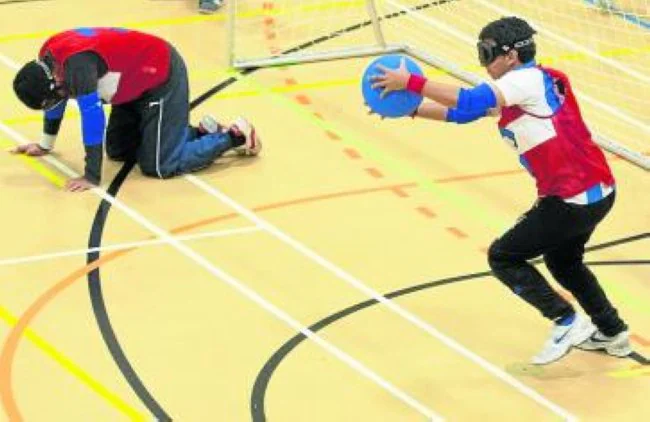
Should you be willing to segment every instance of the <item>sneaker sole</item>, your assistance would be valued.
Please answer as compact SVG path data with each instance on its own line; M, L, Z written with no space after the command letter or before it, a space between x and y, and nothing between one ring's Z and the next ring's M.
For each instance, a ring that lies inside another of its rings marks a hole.
M261 152L262 146L261 140L257 137L256 133L255 128L251 126L251 132L250 136L253 140L253 146L248 146L244 145L240 146L235 149L238 155L243 156L256 156Z
M576 346L578 349L586 351L604 351L609 355L615 357L624 358L630 355L634 350L630 347L622 350L618 347L612 347L611 345L607 345L603 344L602 346L596 345L593 346L581 345Z

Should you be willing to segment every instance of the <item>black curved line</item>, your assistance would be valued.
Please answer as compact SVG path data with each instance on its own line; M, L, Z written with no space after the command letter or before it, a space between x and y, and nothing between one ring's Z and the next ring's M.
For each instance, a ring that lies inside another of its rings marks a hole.
M97 268L88 274L89 285L91 300L99 328L106 344L122 373L136 394L145 405L159 420L172 420L152 396L136 374L121 347L111 326L101 288L100 268ZM108 201L102 200L96 213L92 226L89 243L89 248L98 248L101 244L103 230L111 205ZM368 20L359 24L353 25L307 42L282 52L281 54L288 54L305 49L317 44L337 37L357 29L370 25L372 21ZM213 95L238 81L238 77L230 77L211 88L190 102L190 110L195 108ZM109 187L108 192L111 196L116 196L122 184L134 166L135 162L129 162L124 165ZM456 0L439 0L414 7L413 10L418 10ZM99 252L88 253L87 262L91 263L99 259ZM240 75L246 75L261 69L260 67L252 67L240 71ZM388 19L407 14L406 10L384 16L382 19Z
M158 420L165 421L171 421L170 417L149 392L131 365L122 348L117 338L110 321L101 287L100 268L98 267L87 274L89 293L94 314L102 337L114 361L135 393L141 401ZM112 204L103 198L96 212L92 225L88 245L90 249L100 248L104 227ZM135 165L135 160L130 160L125 163L109 186L107 193L115 197L126 178ZM87 263L91 264L100 258L100 251L87 253Z
M307 338L304 334L298 333L279 348L264 365L256 377L251 396L251 414L253 421L258 422L266 421L265 410L265 397L269 382L274 372L287 355ZM457 282L471 280L491 276L491 271L474 273L442 279L421 284L398 290L385 295L386 298L393 298L427 289ZM331 324L356 312L363 310L379 303L376 299L369 299L346 308L330 315L308 327L308 329L315 333Z
M253 422L266 422L265 407L265 397L271 377L282 361L301 343L308 338L304 334L298 333L278 348L264 365L258 374L252 389L250 407ZM384 297L390 299L449 284L492 276L491 271L484 271L446 278L415 285L385 294ZM363 310L379 303L376 299L369 299L346 308L328 316L308 327L312 332L316 332L356 312ZM584 262L591 266L604 265L650 265L650 260L632 260L628 261L604 261ZM635 236L627 238L592 246L590 250L602 249L642 239L647 236ZM635 351L629 358L643 365L650 365L650 361Z
M129 384L141 401L158 420L171 421L169 416L149 392L135 372L123 351L111 325L101 287L100 269L98 268L88 274L89 288L93 310L101 333L105 343L118 367ZM89 242L89 248L100 248L103 231L111 205L107 200L102 200L98 208L92 225ZM333 32L328 35L307 42L283 52L282 54L290 54L371 24L369 19L368 21ZM190 110L195 108L216 93L235 83L239 78L231 77L216 85L190 102ZM115 197L124 181L136 162L126 162L108 188L108 194ZM414 11L456 0L439 0L437 1L414 7ZM99 259L99 252L88 253L87 260L89 264ZM260 69L259 67L252 67L238 72L242 75L250 74ZM407 12L403 11L384 16L383 20L403 15Z
M372 20L367 20L360 23L348 26L342 29L336 30L327 35L322 36L281 52L280 55L285 55L300 51L321 43L338 37L353 31L359 29L372 25ZM399 11L384 15L378 20L386 20L402 16L411 11L417 11L459 0L437 0L418 5L411 8L407 11ZM202 103L217 92L232 84L239 79L235 77L230 77L207 91L191 102L191 109ZM238 72L242 75L246 75L261 69L260 67L249 67Z
M40 1L52 1L50 0L2 0L4 1L0 1L0 6L19 3L28 3Z
M100 267L88 273L89 291L94 313L102 336L116 364L133 390L142 402L157 419L163 421L172 421L170 417L149 392L135 372L119 343L111 324L108 315L101 287ZM94 218L89 239L89 248L100 248L104 226L111 206L110 202L102 200ZM321 42L326 41L363 27L371 25L373 21L367 21L336 31L283 52L282 54L289 54L312 46ZM236 82L238 78L230 77L211 88L190 102L190 110L195 108L215 94ZM116 197L122 184L135 165L135 161L127 161L111 183L107 192L111 196ZM413 7L409 10L420 10L457 0L439 0ZM433 286L426 287L429 283L397 291L393 295L405 294ZM439 281L437 285L446 284L466 279L467 275ZM89 264L99 259L101 253L97 252L88 253L87 262ZM389 19L404 15L408 11L400 11L383 16L379 19ZM241 75L247 75L260 69L258 66L239 71ZM373 305L375 301L370 301L361 308ZM266 386L262 394L262 418L263 416L263 399ZM474 278L480 276L476 274L469 277Z
M238 78L234 77L230 77L211 88L192 101L191 101L190 105L190 109L193 109L208 99L213 95L224 89L238 80ZM240 71L240 74L245 75L252 73L260 69L259 67L255 67Z
M635 241L641 240L646 238L650 238L650 232L647 232L636 235L615 240L592 246L585 248L585 251L588 252L594 251L611 247L630 242Z
M594 261L586 263L591 266L620 266L643 265L650 265L650 260L614 260L610 261Z
M642 355L637 352L634 352L627 357L642 365L650 365L650 359Z
M99 329L106 345L109 350L114 361L131 388L140 400L155 417L158 421L171 421L172 419L147 389L133 368L125 354L113 329L108 314L101 286L100 267L88 273L89 291L92 306ZM89 249L97 250L101 245L103 232L109 212L111 208L111 203L102 198L92 224L88 245ZM111 197L116 197L123 183L135 164L135 160L130 160L125 163L108 187L107 192ZM211 96L235 82L237 78L229 78L209 90L191 102L189 108L193 109ZM87 254L87 263L91 264L100 258L100 252L96 251ZM241 73L249 73L254 70L249 70Z

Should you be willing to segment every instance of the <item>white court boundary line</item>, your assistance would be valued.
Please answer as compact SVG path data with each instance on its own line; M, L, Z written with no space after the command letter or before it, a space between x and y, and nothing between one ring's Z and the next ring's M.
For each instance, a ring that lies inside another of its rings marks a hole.
M185 175L184 178L207 193L229 206L238 213L251 221L257 226L268 232L297 251L368 296L379 302L404 319L432 336L460 355L477 364L491 374L541 405L567 420L573 421L578 419L567 411L524 384L498 367L466 348L417 316L379 293L352 275L320 255L297 240L282 231L250 210L241 205L208 183L193 175Z
M0 259L0 266L23 264L80 255L86 255L89 253L99 252L101 253L110 251L123 250L148 246L167 245L167 241L160 239L150 239L148 240L136 241L113 244L108 244L101 247L68 250L20 257L15 257ZM204 232L195 234L172 236L179 241L187 241L208 238L212 238L225 237L256 232L262 229L255 226Z
M389 393L426 417L431 421L444 421L443 417L391 383L333 344L318 335L252 289L234 277L214 265L203 256L196 252L128 206L99 187L90 189L94 194L110 203L128 216L213 275L228 284L240 293L320 346L325 350L381 387ZM41 158L67 176L75 178L79 176L75 171L51 155L46 155ZM21 145L30 141L0 121L0 129ZM0 60L14 70L20 68L17 64L7 57L0 53Z

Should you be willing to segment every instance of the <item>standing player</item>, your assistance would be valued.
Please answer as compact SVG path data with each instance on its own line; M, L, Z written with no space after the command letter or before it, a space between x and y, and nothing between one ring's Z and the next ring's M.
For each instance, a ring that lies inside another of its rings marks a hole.
M583 120L567 76L559 71L537 65L534 60L536 48L533 36L535 32L524 20L514 17L506 17L490 23L479 34L478 51L480 62L495 81L493 85L485 83L471 89L428 81L423 77L409 74L404 64L399 69L393 70L382 67L383 74L375 77L375 86L383 87L383 95L391 91L406 89L420 94L434 101L421 104L415 115L420 117L462 124L493 114L500 114L498 126L503 138L518 153L520 161L536 180L538 195L536 203L516 224L493 243L489 250L489 264L497 278L554 323L551 335L540 353L531 360L536 364L547 364L564 356L572 346L591 350L602 349L612 355L622 357L631 354L627 328L606 296L594 275L583 263L584 247L598 224L608 214L615 200L615 183L603 153L594 142ZM571 292L589 316L595 327L552 288L544 277L527 261L541 255L553 277L565 288Z
M189 92L187 71L182 57L168 42L152 35L130 30L114 28L82 28L58 33L44 43L36 60L29 62L19 71L14 80L14 89L19 99L31 109L45 110L44 133L41 143L33 143L19 146L14 152L37 156L46 154L52 150L69 97L76 99L81 113L83 141L86 153L84 177L68 181L66 188L70 191L82 191L100 183L101 175L104 137L107 155L114 160L136 158L143 174L159 178L166 178L204 168L229 149L235 148L242 155L257 155L262 147L253 127L244 118L239 118L227 129L218 124L214 118L206 116L198 129L189 126ZM103 103L112 104L112 110L106 127Z

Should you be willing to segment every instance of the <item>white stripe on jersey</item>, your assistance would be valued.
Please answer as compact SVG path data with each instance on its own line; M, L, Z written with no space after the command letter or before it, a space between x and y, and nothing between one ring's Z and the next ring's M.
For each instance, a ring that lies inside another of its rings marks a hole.
M115 72L108 72L102 77L98 80L98 92L101 99L108 103L109 103L117 91L121 77L121 73Z
M556 136L556 132L551 119L541 119L525 114L506 126L507 129L514 133L516 142L516 148L519 154L523 154L546 141Z

